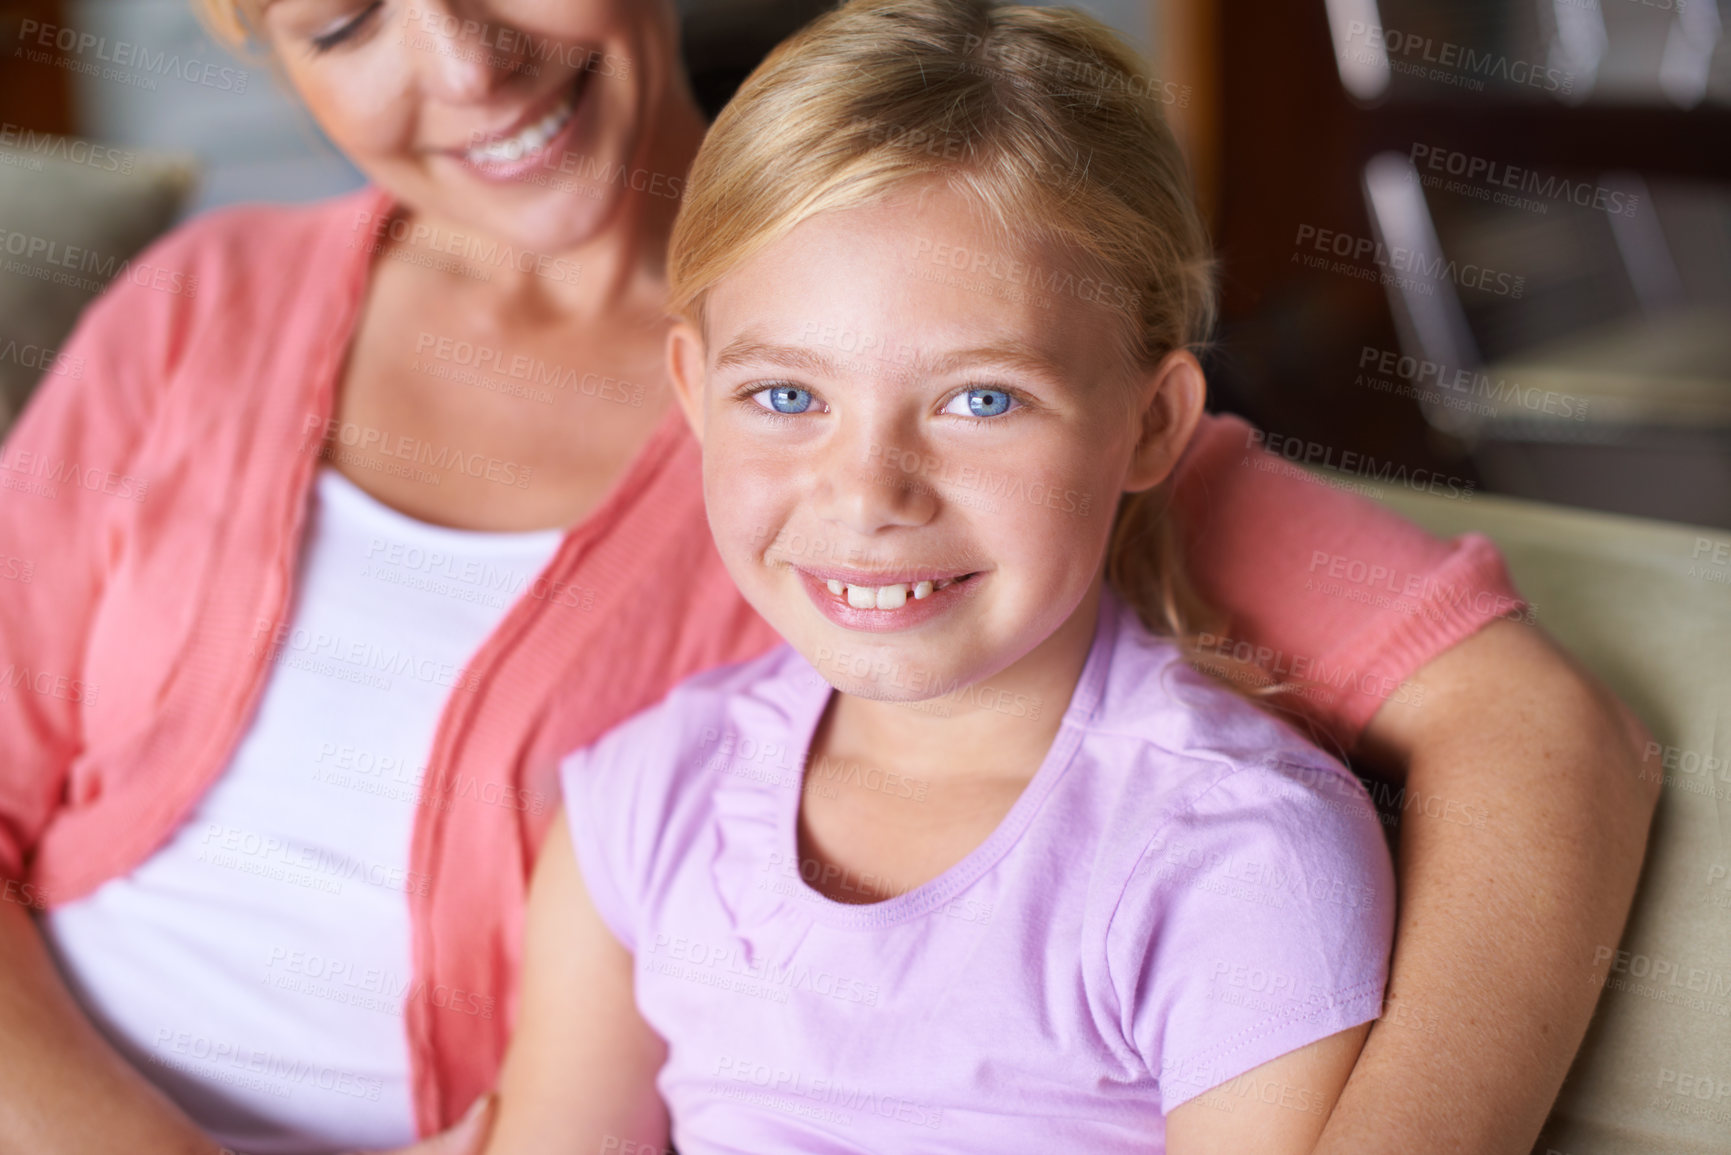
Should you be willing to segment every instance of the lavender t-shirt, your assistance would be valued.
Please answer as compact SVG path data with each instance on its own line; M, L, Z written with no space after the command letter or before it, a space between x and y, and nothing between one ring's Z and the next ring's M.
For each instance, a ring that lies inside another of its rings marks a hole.
M1164 1150L1164 1114L1214 1086L1299 1110L1323 1110L1308 1093L1238 1077L1271 1059L1378 1016L1395 907L1391 866L1377 817L1357 779L1290 729L1189 667L1108 592L1088 659L1049 754L996 832L938 878L873 904L844 904L820 896L798 864L795 823L803 776L814 791L840 775L920 807L928 785L887 768L821 760L802 773L810 741L832 690L791 647L695 677L561 767L578 864L600 916L635 956L639 1011L670 1047L658 1080L681 1155L873 1152L1146 1152ZM977 703L1012 715L1042 708L1031 700L996 696ZM841 886L881 886L886 880L843 880Z

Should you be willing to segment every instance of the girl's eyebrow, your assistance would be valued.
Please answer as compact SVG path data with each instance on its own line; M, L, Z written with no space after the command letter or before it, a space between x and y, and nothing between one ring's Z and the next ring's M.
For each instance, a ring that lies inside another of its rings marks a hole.
M749 364L765 364L808 372L816 375L833 377L838 375L836 363L825 354L803 346L778 345L760 341L747 334L743 334L729 343L717 356L714 368L719 371Z
M866 358L894 361L905 370L932 376L943 376L974 367L998 367L1056 382L1064 381L1066 375L1052 359L1019 342L978 347L930 356L915 350L864 354ZM735 338L718 355L714 366L717 371L753 364L765 364L833 378L841 374L836 359L808 346L777 344L760 341L748 332Z

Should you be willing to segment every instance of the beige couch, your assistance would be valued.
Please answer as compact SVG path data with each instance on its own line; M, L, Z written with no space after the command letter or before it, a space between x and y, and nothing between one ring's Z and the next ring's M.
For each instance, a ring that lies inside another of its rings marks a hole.
M1731 530L1701 529L1480 496L1468 503L1404 493L1385 504L1441 535L1478 530L1496 540L1541 624L1633 707L1655 734L1643 770L1662 777L1663 789L1633 914L1621 944L1602 945L1613 968L1588 1034L1535 1155L1724 1155L1731 1152Z

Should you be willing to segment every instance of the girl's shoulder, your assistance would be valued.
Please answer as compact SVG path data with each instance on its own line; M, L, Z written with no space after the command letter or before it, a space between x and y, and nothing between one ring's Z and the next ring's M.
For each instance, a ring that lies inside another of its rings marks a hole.
M1148 633L1128 607L1119 606L1110 664L1084 726L1098 740L1117 741L1122 752L1138 752L1167 764L1164 780L1169 785L1193 779L1192 790L1207 789L1225 776L1241 774L1270 783L1276 780L1309 780L1333 794L1340 779L1356 787L1356 781L1336 754L1317 745L1303 729L1303 716L1278 711L1271 703L1257 700L1193 667L1176 641Z
M1374 1018L1380 1007L1395 904L1392 866L1379 818L1364 788L1346 767L1282 720L1230 688L1191 668L1176 645L1131 627L1120 630L1105 691L1087 723L1094 750L1090 777L1113 793L1091 800L1100 823L1089 883L1099 902L1111 1005L1126 1024L1127 1039L1160 1080L1163 1111L1321 1037Z
M695 778L742 763L762 763L766 771L790 769L790 737L803 715L827 699L829 688L791 647L784 643L758 656L709 669L686 678L655 703L610 729L593 744L564 758L561 775L569 795L579 775L591 780L590 789L631 790L640 804L651 801L644 795L683 795Z

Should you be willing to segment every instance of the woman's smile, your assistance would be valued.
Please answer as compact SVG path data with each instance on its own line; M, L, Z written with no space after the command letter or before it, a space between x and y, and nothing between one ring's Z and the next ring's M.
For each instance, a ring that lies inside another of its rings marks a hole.
M476 144L446 151L475 175L490 181L515 181L543 167L556 167L560 156L569 151L581 120L579 114L592 73L580 70L571 82L520 116L507 131L496 134L477 134Z

